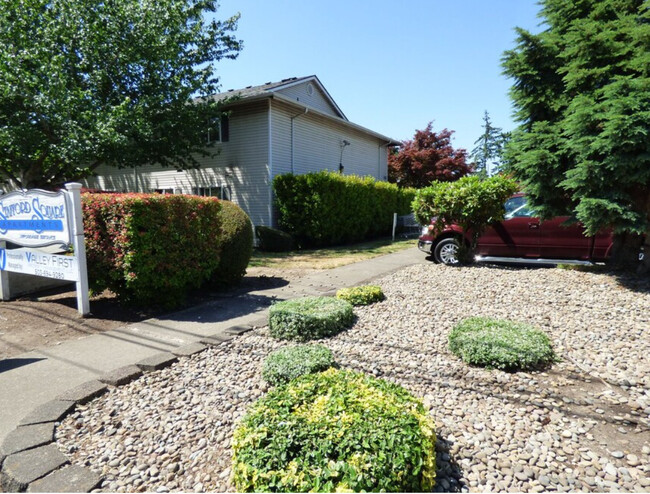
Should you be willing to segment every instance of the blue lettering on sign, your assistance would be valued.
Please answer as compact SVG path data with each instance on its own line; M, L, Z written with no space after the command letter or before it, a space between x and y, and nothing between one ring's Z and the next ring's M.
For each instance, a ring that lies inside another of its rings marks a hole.
M3 247L1 250L0 248L0 270L4 270L6 266L7 257L6 255L6 251Z
M39 233L43 231L63 231L63 222L60 220L14 220L0 219L0 232L5 233L10 230L15 231L19 231L30 230Z

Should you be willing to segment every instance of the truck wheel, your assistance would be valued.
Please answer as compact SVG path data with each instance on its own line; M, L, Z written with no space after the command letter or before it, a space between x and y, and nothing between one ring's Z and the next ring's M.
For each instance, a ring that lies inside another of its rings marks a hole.
M459 242L454 238L444 238L435 245L433 252L433 257L435 262L447 265L458 265L458 258Z

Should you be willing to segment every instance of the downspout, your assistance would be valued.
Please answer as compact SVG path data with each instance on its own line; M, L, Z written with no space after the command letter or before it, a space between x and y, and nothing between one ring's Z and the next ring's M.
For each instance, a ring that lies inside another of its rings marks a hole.
M272 141L273 137L272 132L272 95L269 100L268 109L268 155L269 177L269 193L268 210L269 222L268 226L273 227L273 185L272 187L273 179L273 152Z
M291 168L291 172L293 175L294 171L294 120L298 117L306 115L309 111L307 107L305 107L304 112L289 118L291 123L290 127L291 147L291 158L290 162Z
M385 178L382 179L381 174L381 149L382 147L386 147L387 153L387 162L388 160L388 148L393 141L387 141L386 143L382 144L379 145L378 170L378 180L388 180L388 168Z

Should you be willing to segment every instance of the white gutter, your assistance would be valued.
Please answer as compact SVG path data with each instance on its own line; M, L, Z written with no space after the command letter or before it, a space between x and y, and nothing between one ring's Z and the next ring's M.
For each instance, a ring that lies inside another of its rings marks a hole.
M290 122L291 124L290 129L291 137L290 135L291 143L291 160L290 158L291 172L293 175L294 171L294 147L295 149L294 142L294 120L299 117L308 114L309 108L305 106L304 112L290 117Z
M344 126L352 128L374 137L382 141L388 141L388 145L400 145L401 142L394 140L389 137L373 131L362 126L341 118L323 112L312 107L308 107L302 103L278 93L268 93L246 98L242 98L230 104L223 105L226 107L245 104L266 99L275 99L301 109L308 108L310 113L338 123Z

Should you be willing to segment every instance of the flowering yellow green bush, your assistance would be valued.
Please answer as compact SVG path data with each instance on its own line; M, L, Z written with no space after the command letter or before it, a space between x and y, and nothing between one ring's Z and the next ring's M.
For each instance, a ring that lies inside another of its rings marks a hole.
M374 285L363 285L365 286L360 286L348 288L344 288L337 291L336 296L339 299L345 300L355 306L363 305L367 305L384 300L385 297L381 287Z
M330 369L321 373L305 375L273 390L257 402L243 419L233 438L233 482L238 492L364 492L429 492L435 484L435 430L420 401L399 385L354 372Z

